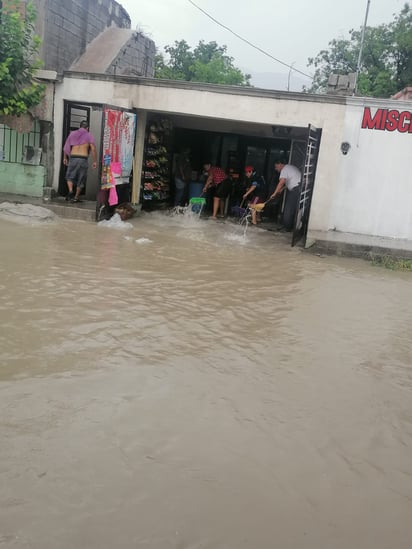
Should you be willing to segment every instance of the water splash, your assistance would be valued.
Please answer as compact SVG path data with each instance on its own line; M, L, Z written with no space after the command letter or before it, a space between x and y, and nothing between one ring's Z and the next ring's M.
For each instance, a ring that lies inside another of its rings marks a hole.
M180 218L189 219L193 219L198 220L201 216L205 205L195 204L190 204L184 207L176 206L169 211L169 216L176 216Z
M224 234L224 238L229 241L237 243L241 245L246 245L249 241L249 240L246 235L246 231L245 230L242 234L232 232L230 233L226 233Z
M135 240L135 243L140 244L149 244L153 242L153 241L147 238L143 237L140 238Z
M125 230L132 229L133 227L132 223L122 221L120 215L116 212L109 220L105 220L98 222L98 226L103 227Z

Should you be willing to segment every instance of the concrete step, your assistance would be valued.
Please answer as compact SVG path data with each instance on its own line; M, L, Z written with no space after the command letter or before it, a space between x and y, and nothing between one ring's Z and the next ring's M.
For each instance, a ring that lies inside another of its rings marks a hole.
M42 206L48 208L60 217L65 218L96 222L96 201L86 201L75 204L59 199L49 201L42 201Z

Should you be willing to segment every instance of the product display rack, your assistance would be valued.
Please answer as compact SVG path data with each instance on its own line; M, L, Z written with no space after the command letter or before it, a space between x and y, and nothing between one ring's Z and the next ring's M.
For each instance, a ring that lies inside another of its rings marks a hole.
M171 165L170 143L172 127L170 121L163 118L149 120L146 130L144 157L142 169L142 201L143 207L151 208L169 201L170 197L170 187Z

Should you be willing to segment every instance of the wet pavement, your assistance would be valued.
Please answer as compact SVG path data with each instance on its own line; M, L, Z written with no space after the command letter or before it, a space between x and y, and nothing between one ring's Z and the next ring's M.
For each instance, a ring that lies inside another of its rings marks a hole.
M250 227L245 234L238 225L153 213L132 220L131 225L105 226L59 219L23 224L1 218L0 311L0 547L40 549L104 548L323 549L409 549L412 536L412 401L411 274L387 271L360 260L314 256L289 245L287 236Z

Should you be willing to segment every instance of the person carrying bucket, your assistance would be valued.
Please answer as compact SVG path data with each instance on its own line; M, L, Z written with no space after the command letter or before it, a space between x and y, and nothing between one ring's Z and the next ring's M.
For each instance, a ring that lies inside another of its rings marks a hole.
M232 187L232 182L226 173L222 168L216 166L212 166L211 162L207 161L203 166L208 175L205 185L203 189L203 194L206 194L210 189L214 189L212 219L216 220L219 212L219 217L224 218L225 202L227 197L230 195Z
M257 174L257 173L253 166L246 166L244 170L246 178L248 182L248 187L246 191L243 195L243 199L242 204L246 202L252 213L252 224L257 225L257 213L263 208L267 193L265 181L263 177Z

